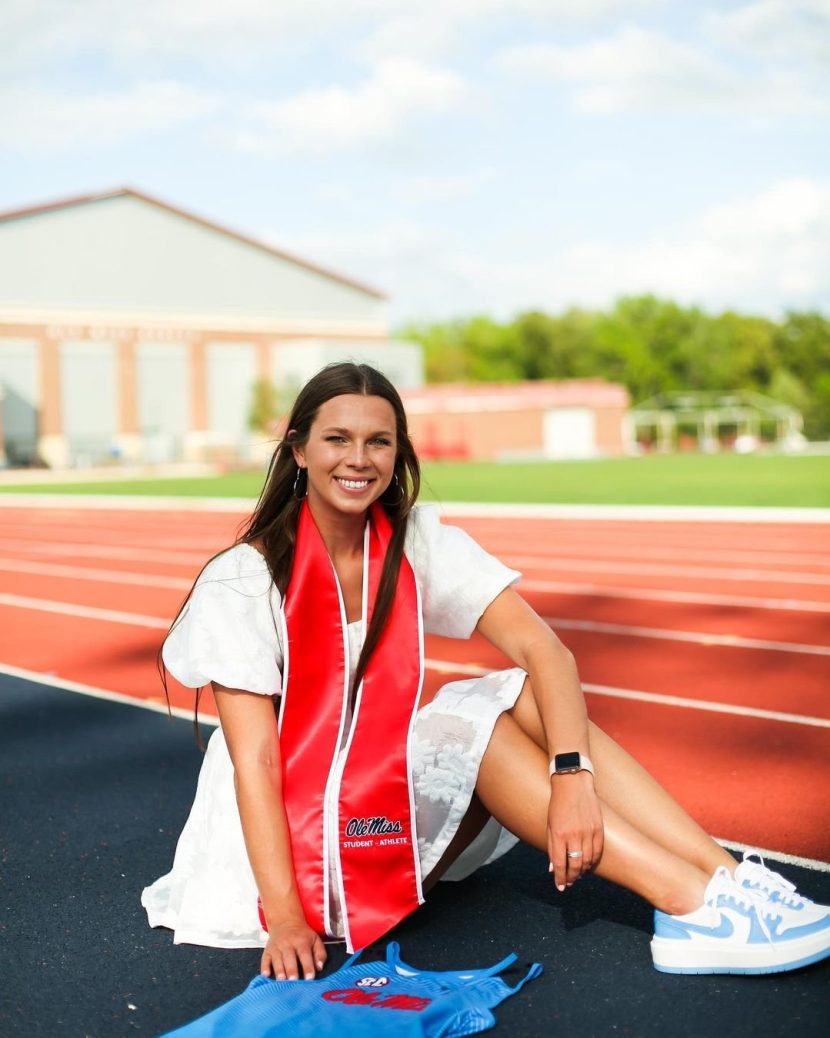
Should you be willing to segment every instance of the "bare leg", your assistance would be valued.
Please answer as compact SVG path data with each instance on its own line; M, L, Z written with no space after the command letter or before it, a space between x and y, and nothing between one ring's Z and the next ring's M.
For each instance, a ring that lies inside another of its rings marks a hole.
M709 877L721 864L733 872L737 863L717 842L713 840L633 757L595 724L589 723L590 756L595 768L595 787L603 804L653 842L678 857L696 866ZM544 751L546 746L544 731L529 681L527 680L511 713L520 728Z
M550 792L547 754L529 737L509 714L503 714L498 720L480 768L476 791L485 808L514 834L542 851L547 852L547 820ZM702 904L704 891L711 873L662 846L624 818L600 796L605 835L604 850L596 870L597 874L636 892L656 907L671 914L681 914L692 911Z

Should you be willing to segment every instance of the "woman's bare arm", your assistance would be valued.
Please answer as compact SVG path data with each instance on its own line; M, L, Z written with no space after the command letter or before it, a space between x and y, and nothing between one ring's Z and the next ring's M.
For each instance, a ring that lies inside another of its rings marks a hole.
M272 698L212 683L221 722L233 766L236 795L248 856L257 885L269 931L269 939L262 956L261 972L279 979L297 979L299 969L306 979L313 979L316 970L321 969L327 957L323 941L307 923L302 908L293 867L289 832L282 791L282 767L276 720Z
M544 729L550 760L558 753L576 751L587 755L589 751L587 711L574 658L549 627L516 592L508 587L491 603L480 619L476 629L527 673ZM570 774L552 776L548 826L548 849L557 887L561 890L598 862L602 852L603 836L601 812L592 777L586 770ZM568 860L568 850L582 852L581 858Z

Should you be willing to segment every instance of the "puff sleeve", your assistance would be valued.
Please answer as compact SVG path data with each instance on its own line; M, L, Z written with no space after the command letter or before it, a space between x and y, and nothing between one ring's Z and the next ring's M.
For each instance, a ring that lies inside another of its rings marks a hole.
M256 549L246 544L239 544L223 553L207 565L200 575L185 609L163 644L162 657L167 669L179 682L188 687L199 687L213 680L225 686L267 695L277 694L281 688L282 649L277 621L280 599L264 559Z
M485 609L502 591L522 578L519 572L508 568L478 545L476 541L460 528L441 524L436 506L422 505L412 510L408 526L406 554L413 566L421 594L425 632L458 638L469 638Z

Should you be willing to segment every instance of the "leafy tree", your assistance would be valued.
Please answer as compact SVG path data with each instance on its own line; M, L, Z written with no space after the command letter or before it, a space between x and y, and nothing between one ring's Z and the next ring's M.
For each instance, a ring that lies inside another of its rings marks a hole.
M810 408L812 402L810 393L804 383L799 378L786 368L778 368L774 371L767 388L768 395L777 401L788 405L804 413Z
M513 321L501 323L483 315L430 325L412 325L402 333L424 343L428 381L601 378L625 384L635 401L669 390L710 390L755 389L798 408L804 414L806 431L810 437L830 437L830 319L817 312L790 313L781 321L729 311L714 315L650 295L623 297L607 312L593 312L573 308L557 316L538 311L521 312Z
M809 386L824 373L830 371L830 320L817 312L789 313L776 331L776 348L783 366L798 374Z
M514 324L501 325L487 317L479 316L469 321L465 328L464 339L469 358L469 374L474 381L518 381L528 377L523 367L518 345L519 341Z
M259 378L254 383L252 389L252 398L248 413L248 427L253 431L267 431L280 416L280 403L278 390L269 379Z
M816 377L812 390L810 404L805 410L805 434L808 438L823 439L830 437L830 372L824 372Z
M540 311L530 311L518 315L514 323L517 340L518 355L525 379L559 378L567 377L561 369L556 343L556 319Z
M404 327L400 332L401 337L415 340L423 344L426 375L428 382L447 382L462 381L470 377L468 352L464 340L464 330L466 322L459 320L453 322L439 323L427 326L414 324Z

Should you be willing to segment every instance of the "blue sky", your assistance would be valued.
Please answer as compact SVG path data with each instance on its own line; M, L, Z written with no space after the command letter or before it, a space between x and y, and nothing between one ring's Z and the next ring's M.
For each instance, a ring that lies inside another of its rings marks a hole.
M490 313L503 319L526 307L558 312L570 305L607 306L621 294L650 291L708 308L779 314L787 309L830 308L830 0L754 0L689 3L674 0L143 0L139 5L100 0L4 0L0 69L0 210L127 184L388 291L392 321Z

